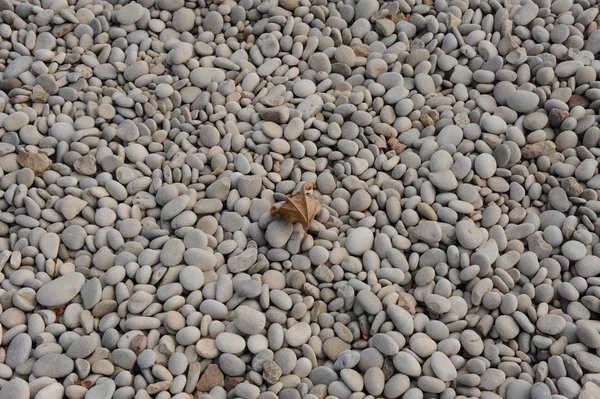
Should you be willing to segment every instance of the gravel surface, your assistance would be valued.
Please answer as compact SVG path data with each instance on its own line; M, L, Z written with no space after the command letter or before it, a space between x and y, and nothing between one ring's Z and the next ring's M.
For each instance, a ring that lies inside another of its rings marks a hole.
M0 399L375 399L599 399L600 393L600 177L598 173L600 89L600 18L597 0L339 0L0 0ZM322 205L298 224L272 212L296 192Z

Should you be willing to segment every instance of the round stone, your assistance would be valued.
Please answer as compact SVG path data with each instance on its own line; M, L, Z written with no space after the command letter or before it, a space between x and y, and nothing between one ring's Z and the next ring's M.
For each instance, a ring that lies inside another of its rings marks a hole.
M295 324L286 331L285 335L285 339L288 344L293 347L297 347L307 343L312 334L312 331L309 324L304 322L300 322Z
M370 229L363 227L358 227L360 228L353 229L347 237L345 243L346 248L350 254L359 256L364 254L364 253L372 248L374 240L374 236Z
M457 223L455 230L457 239L460 244L465 248L470 249L474 249L480 246L483 241L483 237L481 232L472 220L468 219L464 219Z
M243 352L246 347L246 342L242 337L235 334L226 332L222 332L217 336L215 341L217 349L224 353L228 353L239 354Z
M260 333L265 327L266 323L266 318L264 314L254 309L244 306L239 306L236 310L236 314L235 325L238 330L244 333L249 335L256 334Z
M484 153L477 156L474 163L475 171L482 179L487 179L493 176L496 172L497 165L496 160L491 154Z

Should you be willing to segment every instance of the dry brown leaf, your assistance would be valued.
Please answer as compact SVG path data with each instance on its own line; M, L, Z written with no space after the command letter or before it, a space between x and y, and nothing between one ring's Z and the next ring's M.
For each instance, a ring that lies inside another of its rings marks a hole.
M88 380L75 380L73 384L76 385L82 386L88 389L92 386L92 381Z
M272 206L270 214L274 216L277 215L288 223L301 223L305 231L305 235L307 234L308 228L312 221L321 210L322 206L319 201L308 192L315 187L314 183L305 183L300 192L294 195L289 195L284 204L277 208Z
M395 14L390 17L391 20L396 23L396 22L403 21L409 21L410 19L410 15L408 14L398 13L400 14Z
M57 320L61 318L64 313L66 309L67 305L61 305L61 306L53 308L51 308L51 311L55 313Z

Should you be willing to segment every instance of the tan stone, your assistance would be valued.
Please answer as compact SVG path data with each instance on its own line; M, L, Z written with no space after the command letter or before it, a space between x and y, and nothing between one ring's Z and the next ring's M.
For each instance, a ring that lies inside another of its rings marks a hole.
M241 376L237 377L232 377L229 376L225 377L224 387L226 391L230 391L234 389L237 385L245 381L245 378Z
M37 176L41 176L45 171L49 170L52 165L52 162L48 156L42 153L30 153L22 149L19 152L17 161L22 167L32 169Z
M77 25L78 24L70 23L66 23L68 24L56 25L52 31L52 34L57 38L61 38L70 32L74 30Z
M96 162L96 158L91 155L86 155L74 161L73 168L79 173L84 175L91 176L95 174L97 170Z
M453 14L454 13L447 13L446 16L446 25L450 28L457 28L461 23L461 19Z
M327 386L323 384L319 384L315 386L310 390L310 394L314 395L319 399L325 399L327 396Z
M512 51L520 47L521 43L521 39L516 36L509 35L505 35L500 41L498 45L498 50L501 56L505 56Z
M280 367L275 361L269 360L263 364L263 376L264 380L271 384L276 384L279 380L282 374L282 371Z
M32 94L30 95L30 99L33 103L34 102L44 103L48 101L49 95L40 85L37 85L33 87Z
M433 120L430 116L426 114L422 114L420 118L421 123L425 126L430 126L434 125L434 121Z
M311 322L316 322L321 314L326 312L327 310L327 305L322 301L316 301L311 309Z
M552 108L549 113L549 121L551 126L555 126L556 127L560 126L567 117L569 117L569 113L568 111L556 108Z
M374 144L380 149L387 149L387 144L385 140L379 136L375 134L373 134L369 136L370 141Z
M570 109L571 109L576 106L581 106L584 108L588 108L588 107L590 103L589 99L583 96L575 94L573 94L567 103Z
M357 44L350 47L354 50L355 55L359 57L368 57L371 51L369 45L364 44L360 43L362 44Z
M380 19L376 21L375 28L377 33L385 37L391 35L395 30L395 23L392 21L388 19Z
M405 150L407 146L399 141L397 138L389 138L387 142L392 149L397 153L395 154L399 154Z
M208 392L218 385L222 387L225 385L224 376L218 366L214 364L210 364L200 378L196 387L197 390L203 392Z
M599 386L594 383L590 381L588 381L583 385L582 389L579 394L578 399L595 399L600 398L600 386Z
M529 159L536 158L543 155L548 155L556 151L556 145L551 141L547 140L527 145L522 148L521 153L523 159Z
M561 182L561 186L569 196L577 196L577 197L583 192L583 188L582 187L576 179L572 177L567 177L569 178L566 178Z
M293 11L300 6L300 1L298 0L280 0L279 3L280 6L285 9L289 11Z
M135 336L132 340L130 344L130 349L137 355L143 351L147 346L147 338L144 334L140 334Z
M173 382L171 381L162 381L160 382L148 385L146 389L147 393L151 395L154 395L160 392L167 391L172 386Z
M402 21L409 21L410 19L410 15L401 13L399 13L391 16L390 19L395 23Z
M341 353L351 348L350 344L343 341L337 337L333 337L325 341L323 345L323 350L326 355L330 359L335 361Z
M59 212L68 220L70 220L77 216L87 205L87 201L78 198L71 195L67 195L67 196L57 201L55 205L55 209Z
M414 315L416 312L416 301L413 296L407 293L400 293L399 296L397 303L398 305L399 306L403 308L411 314Z

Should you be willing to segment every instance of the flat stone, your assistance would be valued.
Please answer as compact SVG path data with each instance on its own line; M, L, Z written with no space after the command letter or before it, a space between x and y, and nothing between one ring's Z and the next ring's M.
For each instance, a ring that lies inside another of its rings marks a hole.
M215 68L200 67L193 70L190 75L190 81L196 86L204 90L211 82L219 83L225 80L225 74L222 70Z
M33 374L39 377L61 378L66 376L72 372L74 368L74 363L72 359L62 354L50 353L43 356L36 360L33 366Z
M236 310L235 324L237 329L244 333L251 335L260 333L264 328L266 324L266 319L264 314L258 311L248 307L244 306L239 306Z
M29 384L25 381L19 378L14 378L9 381L5 383L0 391L0 399L29 399L30 393Z
M285 246L291 236L293 232L293 225L288 223L283 220L275 220L269 224L265 233L265 238L271 247L276 248L281 248Z
M37 291L36 300L40 305L48 307L56 307L67 303L73 299L79 293L85 282L85 276L79 272L74 272L53 280L45 284Z
M32 346L32 341L30 336L25 333L21 333L14 337L11 341L8 347L6 354L5 364L14 369L16 367L21 364L25 363L29 359Z
M101 399L108 398L112 397L116 389L116 385L115 382L109 379L103 379L101 382L97 382L85 395L85 399Z
M458 185L456 178L453 173L449 169L444 171L436 172L429 174L429 179L434 186L442 190L446 191L450 191L456 189Z
M299 322L290 327L286 332L285 339L288 344L293 347L297 347L307 343L312 334L311 328L309 324L304 322Z
M549 314L540 317L536 323L536 327L543 333L551 335L556 335L563 331L566 325L566 322L564 318L558 315L553 314Z
M357 302L360 304L367 313L374 315L378 313L383 310L383 306L381 302L374 293L369 290L360 290L356 297Z
M118 23L125 25L130 25L136 23L143 15L144 7L137 3L129 3L115 12L115 17Z
M232 257L228 258L227 266L230 272L235 273L243 272L247 270L257 261L258 253L255 248L249 248L244 251L239 255Z
M93 337L89 336L82 336L73 342L69 347L66 353L71 359L85 358L92 354L96 348L96 342Z

